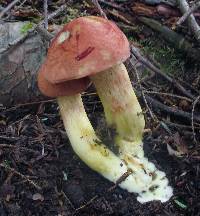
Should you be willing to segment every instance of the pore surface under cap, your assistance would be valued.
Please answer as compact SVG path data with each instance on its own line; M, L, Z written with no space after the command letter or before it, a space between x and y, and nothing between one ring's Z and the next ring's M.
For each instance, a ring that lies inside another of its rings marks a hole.
M90 16L86 17L80 17L65 25L63 28L54 39L48 51L48 55L43 68L45 77L49 82L53 83L57 83L62 82L67 80L71 80L80 78L97 73L111 67L116 64L125 61L129 57L130 53L128 40L121 30L112 22L100 17Z
M89 86L90 82L89 78L86 77L81 79L67 81L57 84L53 84L47 81L44 76L43 74L43 70L40 70L39 74L38 72L38 86L41 92L45 95L49 97L50 97L68 96L83 92L88 86Z

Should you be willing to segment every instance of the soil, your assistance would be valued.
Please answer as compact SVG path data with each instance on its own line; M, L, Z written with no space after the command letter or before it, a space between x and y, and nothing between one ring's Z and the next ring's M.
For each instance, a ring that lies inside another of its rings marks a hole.
M90 169L74 154L63 128L62 122L59 116L56 102L36 104L1 110L0 132L1 130L0 141L1 145L0 152L0 162L5 166L0 168L0 216L12 216L47 215L51 216L62 215L90 215L94 216L101 215L121 215L125 216L134 215L191 215L195 216L200 215L200 202L199 163L200 157L193 152L193 155L180 157L170 156L166 145L169 141L170 136L162 128L158 127L153 129L151 134L145 135L145 150L146 154L156 165L160 169L165 171L170 181L170 185L174 188L174 196L167 203L153 202L145 204L140 204L136 199L135 195L116 187L112 188L114 185ZM92 123L98 131L102 126L102 108L95 96L88 96L84 101ZM188 146L192 142L187 134L181 138L186 141Z
M178 123L180 125L166 127L166 124L156 123L146 113L146 128L151 129L144 135L144 147L146 156L161 170L165 171L172 187L174 190L174 195L167 203L155 202L140 204L136 199L136 195L121 189L105 179L87 167L75 154L72 149L63 127L59 114L57 102L49 102L31 103L26 105L22 105L6 108L0 105L0 216L70 216L74 215L81 216L104 216L108 215L117 216L185 216L200 216L200 154L199 129L195 130L196 134L196 143L194 140L194 133L191 129L191 122L185 120L181 118L175 118L161 111L156 110L156 114L161 123L166 121ZM98 97L89 93L84 99L84 103L91 122L99 134L106 131L102 116L103 110ZM147 80L143 85L149 90L177 94L176 90L174 91L173 83L170 84L164 81L154 77L152 82ZM161 95L155 96L158 100L171 107L175 107L191 113L193 104L186 101ZM196 83L194 94L196 95L199 91L199 70L195 73L190 73L187 69L189 75L180 77L189 91L192 91L190 87ZM39 8L40 16L43 12L42 1L27 1L23 9L27 6ZM27 20L32 13L35 13L27 7L27 14L23 13L18 14L18 20ZM50 5L49 10L55 11L54 3L59 7L63 1L48 1L54 5ZM59 24L65 21L62 17L54 20L55 23ZM93 8L87 12L94 14L98 11ZM3 0L3 6L6 6L10 1ZM199 103L194 113L199 113ZM173 147L176 151L169 150L169 145ZM121 2L122 5L125 1L109 1L112 2ZM79 3L79 1L69 1L69 5L72 2ZM199 124L195 124L195 128L199 128ZM73 15L72 11L67 15ZM145 104L141 105L145 110Z

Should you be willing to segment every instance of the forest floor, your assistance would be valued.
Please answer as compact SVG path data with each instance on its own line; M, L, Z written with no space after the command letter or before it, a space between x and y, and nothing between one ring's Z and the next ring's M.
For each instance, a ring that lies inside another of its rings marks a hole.
M145 54L148 60L152 62L168 76L182 85L195 98L190 98L176 88L176 83L167 81L164 77L157 74L152 74L149 69L142 66L138 70L141 80L137 81L133 72L127 63L133 85L139 92L143 91L147 97L150 109L154 115L152 119L143 97L139 97L146 118L146 132L144 136L144 147L146 156L161 170L165 171L170 183L174 190L174 195L168 202L162 203L157 201L141 204L137 201L135 195L119 188L87 167L74 153L65 132L59 113L57 104L55 100L32 103L10 107L0 107L0 216L7 216L65 216L69 215L94 216L112 215L133 216L180 216L184 215L193 216L200 215L200 114L200 109L198 97L200 89L200 70L198 64L180 51L167 43L150 29L137 22L132 26L128 24L127 18L120 16L116 17L116 10L127 9L132 7L132 1L109 1L111 6L101 4L108 17L117 22L120 18L120 24L129 38L130 42L137 41L137 45ZM92 86L83 96L84 105L91 121L97 132L101 134L105 129L102 106L94 88ZM54 23L58 24L69 21L70 19L80 15L91 14L95 15L99 11L87 3L81 4L71 0L68 4L67 16L61 20L62 16L54 19ZM22 11L28 11L26 15L17 16L18 20L27 20L36 21L42 14L41 1L33 7L35 11L30 12L29 5L38 1L27 1ZM54 10L66 1L52 1L49 10ZM155 6L148 7L144 4L138 8L146 8L142 12L152 11ZM169 26L172 22L169 18L164 21ZM153 98L162 105L158 106L150 98ZM175 112L168 111L163 106L170 108ZM156 17L163 22L163 17ZM132 32L134 27L139 32ZM6 1L1 5L6 6ZM135 17L140 15L131 14Z

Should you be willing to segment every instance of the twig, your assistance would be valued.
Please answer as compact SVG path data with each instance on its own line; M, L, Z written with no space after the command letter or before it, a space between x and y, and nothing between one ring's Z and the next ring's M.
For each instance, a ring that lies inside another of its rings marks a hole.
M146 98L150 105L151 104L153 108L154 106L154 109L159 109L163 111L172 115L184 118L190 121L191 121L192 115L190 113L180 110L179 109L170 107L164 104L163 104L155 99L152 98L146 95ZM193 118L195 121L200 122L200 116L198 115L194 115Z
M190 99L190 98L182 96L169 93L162 92L150 91L144 90L145 93L150 94L154 94L167 96L177 98L188 101L188 102L192 102L194 101Z
M28 106L35 105L43 103L47 103L54 102L57 100L55 99L48 99L50 100L45 100L34 102L25 103L21 104L18 104L14 106L9 108L9 109L4 110L4 112L9 112L14 110L23 106Z
M198 96L194 102L193 104L192 111L192 120L191 118L192 122L192 129L194 142L197 144L196 135L194 127L194 113L195 107L199 100L200 100L200 96Z
M57 16L61 14L59 13L62 13L67 7L67 5L63 5L61 6L55 11L49 15L48 16L48 20L51 20Z
M34 151L36 150L29 149L25 147L21 147L13 145L7 144L0 144L0 148L10 148L17 149L17 148L28 152L36 154L40 154L40 152L38 151Z
M10 167L5 165L6 164L0 163L0 167L1 167L19 176L23 179L27 181L28 182L38 190L42 190L42 188L35 183L35 182L31 180L26 176L22 174L14 169Z
M100 13L100 15L106 19L107 19L107 17L105 13L102 9L98 1L99 0L92 0L93 4L96 6Z
M44 10L44 28L47 29L48 29L48 0L44 0L44 6L43 4Z
M99 2L105 5L118 10L121 11L123 11L124 13L125 9L124 8L114 3L103 0L99 0Z
M169 82L173 83L177 89L183 93L185 95L190 98L195 99L195 96L194 96L190 93L181 85L175 80L167 75L168 74L163 73L161 70L156 67L144 57L142 56L138 50L138 48L131 46L131 50L132 54L136 57L136 59L140 62L145 66L148 68L161 76Z
M130 58L130 62L134 70L139 84L143 99L147 108L152 119L157 122L158 120L154 113L153 112L150 108L147 102L144 92L142 88L141 81L136 67L132 62Z
M47 103L56 102L56 99L46 99L48 100L43 100L39 101L26 103L20 104L14 105L16 106L10 107L11 108L5 110L5 112L11 111L16 109L17 108L24 106L28 106L35 105L43 103ZM98 94L94 92L95 93L91 93L83 92L82 95L83 97L92 96L94 95L95 96ZM44 28L43 31L46 31Z
M3 10L0 14L0 18L2 18L13 6L17 4L20 0L15 0L13 1L5 8Z
M190 29L194 34L194 35L198 42L200 42L200 27L196 21L194 16L191 14L190 14L187 19L188 25ZM186 13L190 10L190 8L186 0L177 0L177 2L179 5L179 7L181 11L183 14Z
M18 6L17 5L17 9L21 8L27 0L22 1L24 2L20 2L22 3Z
M181 18L176 22L177 27L178 26L185 22L188 17L196 10L200 7L200 2L196 2L198 3L193 4L191 8L186 12L185 12Z
M75 208L71 201L63 191L61 191L61 193L63 196L67 201L73 209L74 211L75 209Z
M88 206L100 196L98 195L93 196L86 204L85 204L76 209L74 213L71 215L75 215L76 214L81 210L87 207Z
M127 179L125 178L129 178L127 177L133 173L133 170L129 169L116 181L116 182L114 186L110 187L107 191L107 192L111 192L112 191L120 184L124 181Z
M163 120L165 123L171 127L179 128L186 129L190 129L191 131L192 127L192 126L180 124L172 122L165 120ZM199 130L200 128L200 127L194 127L194 128Z

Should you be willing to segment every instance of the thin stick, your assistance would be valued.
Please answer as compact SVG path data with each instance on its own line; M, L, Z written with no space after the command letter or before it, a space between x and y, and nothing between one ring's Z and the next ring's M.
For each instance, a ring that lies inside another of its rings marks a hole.
M47 29L48 29L48 0L44 0L44 6L43 4L44 10L44 28Z
M158 120L154 113L153 112L150 108L147 102L144 92L142 88L141 82L136 66L132 62L130 58L130 62L134 70L139 84L143 99L147 108L152 119L157 122Z
M28 152L36 154L40 154L40 152L38 151L33 150L25 147L21 147L13 145L7 144L0 144L0 148L11 148L16 149L17 148Z
M176 25L179 26L186 21L189 16L200 7L200 1L194 4L193 5L188 11L184 13L182 17L176 22Z
M179 124L177 123L171 122L166 120L162 120L171 127L173 127L185 129L190 129L191 131L192 127L193 126ZM200 127L195 127L197 126L193 127L196 129L200 129Z
M75 208L71 201L63 191L61 191L61 193L63 196L67 201L73 209L74 211L75 209Z
M42 190L42 188L35 183L35 182L31 180L26 176L24 175L12 168L3 164L4 163L0 163L0 167L1 167L19 176L23 179L25 180L33 186L38 190Z
M93 4L96 6L100 13L100 15L106 19L107 19L107 17L105 13L102 9L98 1L99 0L92 0Z
M103 0L99 0L97 1L105 5L118 10L121 11L125 11L125 8L121 7L118 5L114 3Z
M13 6L17 4L20 0L15 0L13 1L5 8L3 10L0 14L0 18L2 18Z
M188 25L190 29L194 34L195 37L198 42L200 42L200 27L196 21L195 18L191 13L188 17L187 21L188 23ZM177 0L177 2L179 5L179 7L181 11L183 14L188 12L190 9L189 5L186 0Z
M21 8L27 0L24 0L18 7L17 5L17 9Z
M11 111L17 108L24 106L36 105L38 104L45 103L56 102L56 99L46 99L48 100L43 100L39 101L26 103L20 104L14 105L16 106L10 107L11 108L5 110L6 112ZM82 95L83 97L88 96L95 96L98 94L94 92L95 93L91 93L83 92Z
M67 5L63 5L60 7L55 11L49 15L48 16L48 20L51 20L57 16L64 11L67 7Z
M168 96L172 97L177 98L188 101L188 102L192 102L194 101L190 99L190 98L182 96L169 93L162 92L150 91L144 90L145 93L150 94L154 94Z
M195 143L196 144L197 144L196 135L195 129L194 126L194 113L195 107L199 100L200 100L200 96L198 96L194 102L193 104L192 111L192 116L191 121L192 119L192 125L193 139Z
M170 107L164 104L163 104L155 99L152 98L146 95L146 98L149 104L155 109L159 110L159 109L163 111L172 115L184 118L189 120L190 121L192 117L191 113L186 112L178 109L176 108ZM193 118L195 121L200 122L200 115L194 115Z

